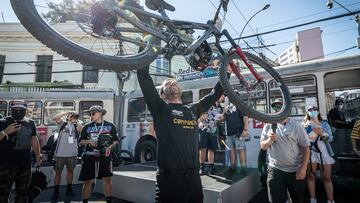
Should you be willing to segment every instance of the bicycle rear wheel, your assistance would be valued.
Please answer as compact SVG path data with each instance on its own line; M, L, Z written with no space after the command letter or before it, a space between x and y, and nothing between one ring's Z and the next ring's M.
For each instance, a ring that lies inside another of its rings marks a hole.
M276 84L277 92L276 97L283 100L283 108L278 112L273 112L269 109L267 109L267 99L266 82L256 83L256 80L249 71L236 52L235 51L223 56L220 71L220 81L224 91L227 95L231 103L232 103L246 115L257 120L267 123L272 123L284 120L291 112L291 98L289 90L278 73L267 63L260 58L250 53L244 52L244 53L248 60L254 67L257 72L266 79L272 81L272 84ZM232 62L241 69L240 72L244 77L244 81L240 81L238 78L232 77L229 79L227 75L227 65ZM252 88L248 88L244 83L253 84ZM237 90L240 94L238 95L235 90Z
M53 22L54 18L50 21L43 14L51 14L50 2L52 6L67 2L56 0L11 0L12 7L23 26L37 39L51 49L68 58L75 61L94 68L109 69L117 72L141 68L155 60L160 50L156 49L156 45L160 45L160 40L150 35L148 42L142 41L144 33L136 29L129 23L125 22L114 15L113 20L116 25L112 28L107 30L103 28L99 33L94 32L94 19L92 14L93 10L85 9L78 11L72 6L68 9L75 9L62 17L66 18L69 15L78 12L74 20L66 23L59 23ZM135 18L143 23L149 23L149 19L144 18L127 11ZM135 7L142 8L137 3L131 0L126 0L126 3ZM64 18L59 21L66 21Z

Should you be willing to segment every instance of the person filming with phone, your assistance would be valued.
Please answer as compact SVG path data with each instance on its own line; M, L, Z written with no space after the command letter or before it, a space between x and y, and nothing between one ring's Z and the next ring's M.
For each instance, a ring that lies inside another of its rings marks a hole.
M27 107L27 103L22 100L14 100L9 103L11 111L9 116L0 120L0 202L8 202L10 191L13 184L15 181L15 189L16 193L15 198L15 202L28 202L31 176L31 148L35 155L37 164L41 165L40 147L35 125L34 121L28 118L25 118Z

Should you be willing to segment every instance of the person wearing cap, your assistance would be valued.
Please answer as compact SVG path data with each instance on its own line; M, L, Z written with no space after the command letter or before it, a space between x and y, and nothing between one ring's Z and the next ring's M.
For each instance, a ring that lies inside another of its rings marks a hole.
M113 175L112 170L111 151L119 142L119 140L115 126L111 123L107 121L103 118L107 111L100 106L96 105L90 107L88 111L91 117L92 122L85 125L84 126L81 132L80 139L80 145L87 147L82 157L83 159L82 167L80 172L79 181L85 181L83 188L83 202L87 203L91 193L93 180L96 178L102 179L104 188L104 193L107 203L110 203L112 200L112 189L111 176Z
M22 100L14 100L9 103L11 112L9 116L0 120L0 195L0 202L8 202L10 191L13 184L15 181L15 189L16 193L15 198L15 202L28 202L31 176L31 148L35 155L37 164L41 165L40 146L34 121L25 117L27 106L26 102Z
M284 203L287 199L287 190L293 203L304 203L305 180L308 162L309 162L310 150L310 141L305 130L301 125L291 118L287 118L280 122L271 124L265 124L262 131L260 141L261 149L268 150L268 161L269 159L268 167L267 182L269 201L273 203ZM283 100L279 99L276 99L271 106L275 113L280 111L283 106Z
M224 108L224 118L227 131L226 142L227 145L230 149L230 153L231 171L235 171L237 166L237 154L239 157L241 167L240 174L245 175L246 173L246 149L245 140L248 135L248 120L249 122L248 116L242 113L242 111L237 108L230 102L229 105ZM240 96L239 91L235 90L236 95Z
M181 99L182 91L176 80L172 79L165 80L162 84L161 88L162 96L159 95L149 74L149 65L137 71L137 77L145 99L152 116L157 139L157 156L158 170L156 176L156 195L155 202L189 202L198 203L203 202L203 197L202 186L199 172L198 133L198 119L204 113L219 99L223 92L220 83L216 84L214 90L209 94L196 103L184 105Z
M319 165L324 185L325 190L327 195L328 203L333 203L333 185L331 179L331 165L335 163L335 160L331 157L335 155L334 154L331 147L329 143L333 140L333 138L330 125L325 121L322 118L317 106L311 105L307 108L307 112L304 119L303 125L309 137L311 143L310 148L311 149L310 156L310 160L308 168L307 179L307 184L309 192L310 198L310 203L317 203L315 192L316 173Z
M73 173L74 168L76 167L78 151L78 141L82 126L78 121L79 115L76 111L71 111L69 112L61 112L54 116L53 120L54 120L58 127L58 136L55 142L56 144L54 154L54 169L55 173L54 178L54 192L50 200L57 200L59 197L59 191L61 179L61 175L64 167L66 164L67 174L67 181L66 196L74 196L75 194L72 189ZM62 118L66 116L66 120Z
M335 104L334 108L329 111L329 113L328 118L331 125L334 129L334 139L333 143L332 143L335 154L350 153L352 152L351 137L351 130L354 124L354 122L348 122L346 119L344 111L343 112L344 107L344 103L343 99L339 98L335 100Z

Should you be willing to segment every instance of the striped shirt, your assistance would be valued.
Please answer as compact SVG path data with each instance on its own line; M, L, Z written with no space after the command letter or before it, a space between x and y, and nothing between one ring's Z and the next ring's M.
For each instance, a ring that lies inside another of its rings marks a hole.
M353 130L352 128L351 138L356 139L360 139L360 120L359 121L358 119L354 125Z

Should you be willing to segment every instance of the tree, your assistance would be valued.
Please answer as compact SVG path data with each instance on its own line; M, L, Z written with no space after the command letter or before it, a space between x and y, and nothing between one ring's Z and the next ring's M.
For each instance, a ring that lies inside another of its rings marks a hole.
M97 1L95 0L64 0L60 3L47 2L47 6L49 7L49 11L46 13L41 15L49 22L52 23L64 23L67 21L71 20L75 20L75 18L79 13L90 14L91 6Z

